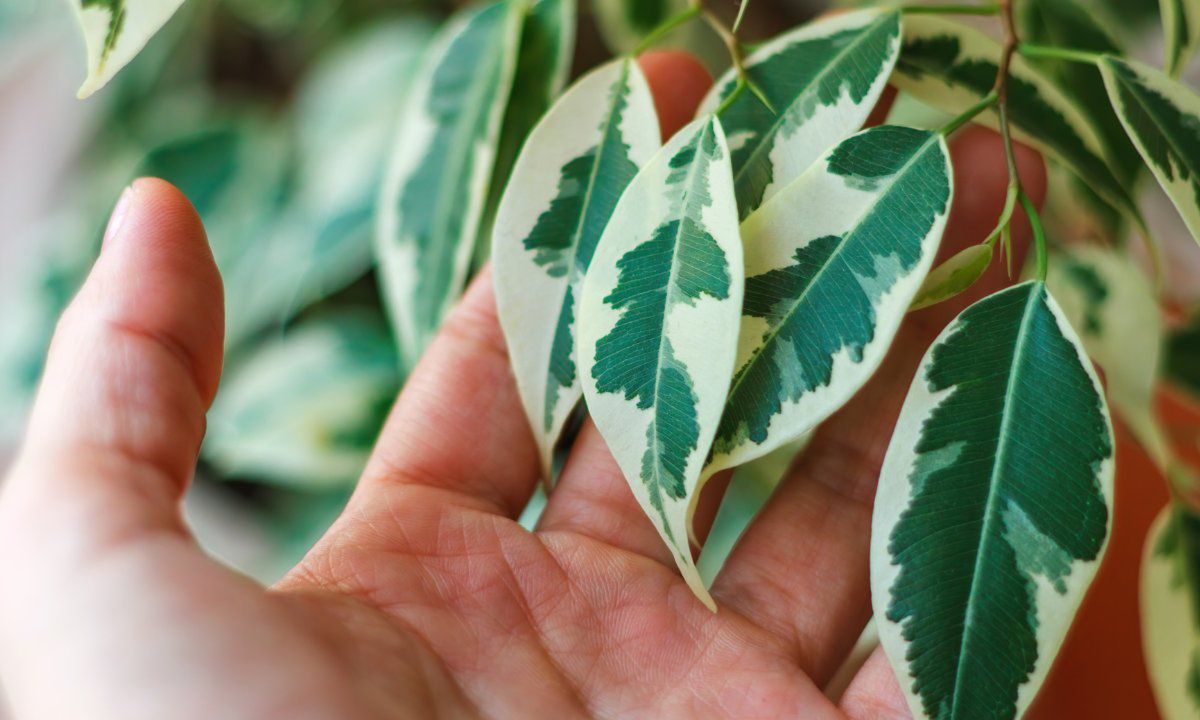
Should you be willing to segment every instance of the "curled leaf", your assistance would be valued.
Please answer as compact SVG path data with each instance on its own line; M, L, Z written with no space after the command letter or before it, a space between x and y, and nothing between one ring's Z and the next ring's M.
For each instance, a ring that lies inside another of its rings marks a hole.
M909 309L911 311L923 309L950 299L970 288L984 274L993 259L993 248L986 244L979 244L964 249L932 270L923 283Z

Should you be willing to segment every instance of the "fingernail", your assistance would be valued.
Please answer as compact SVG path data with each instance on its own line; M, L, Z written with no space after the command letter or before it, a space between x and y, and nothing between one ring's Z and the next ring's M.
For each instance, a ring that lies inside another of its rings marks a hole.
M110 217L105 233L103 242L106 247L118 233L123 222L126 216L132 200L133 189L130 185L122 193Z

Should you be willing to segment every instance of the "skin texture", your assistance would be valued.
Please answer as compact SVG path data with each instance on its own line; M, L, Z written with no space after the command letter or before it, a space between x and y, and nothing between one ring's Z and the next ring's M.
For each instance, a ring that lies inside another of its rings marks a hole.
M0 564L6 571L0 602L0 675L17 719L398 718L482 717L885 718L908 716L883 656L874 655L837 706L821 692L869 616L867 559L871 502L880 463L904 394L927 343L967 300L912 315L883 370L853 402L828 422L741 541L713 589L721 610L712 615L689 593L594 427L584 427L537 533L526 532L514 520L537 483L538 461L510 372L487 271L471 287L401 394L348 509L302 563L275 588L264 589L204 556L180 518L179 500L190 478L220 371L223 326L221 286L200 222L184 197L161 180L134 182L120 204L92 275L60 323L25 444L0 497ZM1006 179L998 138L972 128L954 140L960 192L947 244L957 248L982 239L997 214ZM670 132L692 113L708 82L685 56L657 53L643 61ZM1021 151L1027 189L1037 198L1044 193L1044 168L1035 154ZM1002 271L970 294L974 298L1006 281Z

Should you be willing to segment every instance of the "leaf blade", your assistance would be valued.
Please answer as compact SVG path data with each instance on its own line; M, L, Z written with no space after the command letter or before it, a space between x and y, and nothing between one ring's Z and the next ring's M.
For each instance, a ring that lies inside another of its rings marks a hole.
M582 393L576 369L575 314L582 283L596 247L621 194L659 146L659 127L649 86L636 62L628 59L611 62L581 79L537 126L518 161L498 214L494 237L493 262L499 316L507 340L522 399L541 453L544 475L548 476L555 442ZM538 188L555 188L548 198Z
M1009 88L1009 117L1017 138L1057 158L1109 203L1140 224L1142 220L1136 203L1110 167L1105 149L1095 128L1066 95L1018 54L1011 60ZM1001 50L999 44L974 28L939 17L928 15L906 17L904 26L905 38L893 83L900 89L948 112L961 112L987 94L993 85ZM979 116L975 121L996 128L999 123L993 111Z
M1159 710L1165 720L1188 720L1200 713L1200 577L1200 519L1174 503L1162 510L1147 535L1142 560L1140 584L1140 603L1146 668Z
M697 120L676 135L636 177L624 193L600 242L584 284L580 306L579 344L584 392L592 418L611 449L638 500L668 546L695 595L713 608L690 554L686 523L687 509L717 423L733 369L734 344L719 342L736 334L742 297L742 256L728 152L720 122L714 117Z
M899 11L864 10L831 17L799 28L769 42L746 58L746 70L751 80L763 91L773 108L768 108L752 93L743 93L721 116L730 140L741 217L746 217L829 148L860 129L880 97L898 57L901 29ZM714 111L733 92L738 79L732 69L715 86L700 106L699 115Z
M936 339L915 378L884 463L872 529L872 590L881 638L915 716L945 718L1018 718L1038 690L1105 549L1111 520L1114 441L1102 390L1077 338L1041 282L1028 282L997 293L969 307Z
M512 84L522 13L520 3L500 2L460 14L443 29L424 62L397 137L396 150L382 196L376 246L386 304L396 330L404 362L411 368L427 345L464 284L486 204L508 92Z
M742 230L746 249L747 281L736 371L706 474L750 461L806 433L847 401L877 369L912 299L932 263L946 223L954 179L943 137L934 133L889 125L863 131L843 142L744 222Z
M1164 56L1164 66L1170 75L1178 76L1187 60L1191 58L1200 42L1200 3L1195 0L1160 0L1160 11L1165 39Z
M149 41L182 5L184 0L74 0L73 4L85 41L87 57L88 74L78 91L78 98L85 99L103 87L144 48Z
M1187 88L1159 71L1139 63L1109 56L1100 61L1100 68L1115 109L1130 138L1157 180L1177 208L1194 238L1200 243L1200 128L1200 99Z

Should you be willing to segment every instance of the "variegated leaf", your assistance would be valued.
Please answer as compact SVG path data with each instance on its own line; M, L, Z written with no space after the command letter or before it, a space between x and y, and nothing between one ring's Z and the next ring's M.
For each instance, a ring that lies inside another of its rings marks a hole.
M484 214L503 118L513 78L524 6L519 2L504 1L458 15L441 31L420 71L400 127L392 168L383 190L376 246L387 304L406 366L411 367L421 354L465 283L477 234Z
M1096 246L1080 246L1056 254L1049 266L1047 284L1080 337L1089 355L1105 372L1108 399L1160 469L1166 472L1170 459L1169 446L1154 413L1154 399L1164 338L1164 329L1154 287L1149 278L1131 262L1126 253Z
M601 34L609 48L616 54L630 53L649 33L673 15L687 8L689 0L591 0L592 10Z
M83 32L86 47L88 75L78 92L80 98L86 98L105 85L144 48L147 43L183 4L183 0L72 0Z
M1194 238L1200 241L1200 121L1200 99L1190 89L1160 72L1143 64L1110 56L1100 60L1100 67L1117 113L1130 137L1155 177L1178 209Z
M671 550L685 578L698 597L715 608L695 568L689 546L686 517L732 376L743 289L743 261L728 149L720 121L711 116L694 122L679 132L636 177L621 198L595 252L581 295L579 321L579 354L588 409L640 503Z
M769 109L754 93L744 93L720 116L729 136L740 215L746 217L834 145L859 130L879 99L896 62L900 47L901 16L897 10L866 10L833 16L782 35L755 51L747 60L747 72L772 105ZM701 106L701 115L714 111L734 90L738 79L732 70L717 83Z
M493 265L498 309L521 396L542 455L544 476L549 480L554 445L582 393L576 366L576 319L580 288L597 245L619 198L639 170L660 146L660 132L652 95L638 64L630 58L603 65L573 86L534 130L518 162L498 212L493 241Z
M537 0L530 5L523 23L515 77L504 118L484 219L480 224L480 236L476 244L475 255L480 261L490 256L493 227L497 210L519 154L534 127L551 106L565 86L574 52L576 20L576 0Z
M1200 0L1159 0L1160 10L1165 42L1165 67L1171 75L1178 76L1186 63L1192 57L1200 43Z
M920 288L909 309L913 311L932 306L954 297L968 289L985 273L993 258L993 248L985 243L971 246L959 252L931 271Z
M1109 203L1140 223L1140 213L1128 190L1117 179L1107 160L1107 153L1094 126L1054 83L1020 56L1012 59L1008 87L1008 104L1011 123L1018 138L1059 159ZM905 17L903 46L893 81L899 88L950 113L961 112L977 102L990 91L994 83L1002 50L999 44L979 30L932 14ZM994 112L980 115L978 121L995 127L999 124Z
M1103 6L1085 5L1079 0L1024 0L1014 5L1020 24L1021 41L1042 45L1063 47L1103 54L1124 54L1121 45L1108 28L1118 27L1117 22L1108 16ZM1038 59L1033 62L1058 81L1060 87L1077 102L1080 111L1092 121L1109 155L1117 178L1127 187L1135 181L1142 168L1142 162L1126 135L1109 102L1103 80L1095 66L1085 63L1056 59Z
M1140 599L1143 641L1147 670L1163 720L1194 720L1200 716L1200 518L1173 504L1161 511L1147 537L1142 561Z
M743 464L803 435L849 400L877 369L937 252L949 210L953 181L945 141L939 133L884 125L853 136L838 145L742 223L747 275L735 373L705 475Z
M208 418L203 457L224 475L305 488L352 485L362 469L400 385L393 342L383 321L374 314L342 313L306 320L282 337L255 348L228 369Z
M1020 717L1038 691L1105 550L1111 518L1114 440L1102 389L1076 335L1042 282L1030 281L992 295L968 308L940 335L923 360L903 408L883 466L873 519L871 563L873 602L882 642L915 717L943 720L1006 720Z

